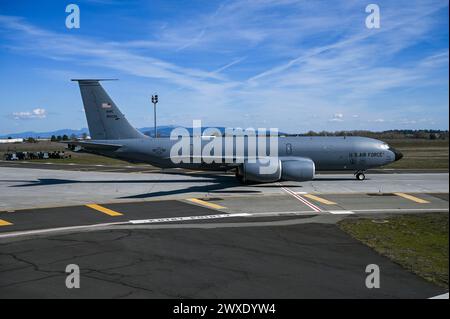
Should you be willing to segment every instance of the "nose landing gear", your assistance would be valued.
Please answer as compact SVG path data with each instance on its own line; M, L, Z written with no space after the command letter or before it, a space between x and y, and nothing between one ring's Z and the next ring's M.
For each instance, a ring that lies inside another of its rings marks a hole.
M365 176L364 172L366 171L358 171L354 174L356 178L356 179L361 181L364 180L365 180Z

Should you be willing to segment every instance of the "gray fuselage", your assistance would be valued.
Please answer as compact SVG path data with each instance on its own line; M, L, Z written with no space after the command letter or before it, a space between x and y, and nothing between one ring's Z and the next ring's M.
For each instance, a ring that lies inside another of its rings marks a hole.
M367 169L386 165L399 159L402 155L394 149L388 146L385 142L370 138L360 137L278 137L278 157L282 159L299 157L312 159L317 171L336 170L362 171ZM181 163L174 163L170 155L171 148L178 142L169 138L154 138L147 137L138 139L98 140L94 141L100 143L121 144L121 148L115 151L106 151L96 150L95 152L103 155L122 159L133 162L141 162L164 168L178 167L191 169L218 170L227 170L237 166L236 163L225 163L225 158L208 164L203 161L199 163L193 163L193 161L185 161ZM203 138L201 144L202 149L210 142L211 138ZM244 150L244 156L248 156L248 150L245 143ZM268 144L265 155L270 156ZM224 147L225 142L223 137L214 137L222 139ZM193 146L191 142L191 155Z

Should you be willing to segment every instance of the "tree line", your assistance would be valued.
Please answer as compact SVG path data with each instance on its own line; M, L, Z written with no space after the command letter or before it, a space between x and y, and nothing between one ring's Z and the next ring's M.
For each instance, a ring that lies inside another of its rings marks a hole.
M386 139L402 139L406 138L419 139L428 139L433 140L437 139L446 140L449 138L449 130L407 130L390 130L378 132L374 132L365 130L341 131L332 132L324 131L317 132L311 131L301 134L289 134L289 136L359 136L375 138Z

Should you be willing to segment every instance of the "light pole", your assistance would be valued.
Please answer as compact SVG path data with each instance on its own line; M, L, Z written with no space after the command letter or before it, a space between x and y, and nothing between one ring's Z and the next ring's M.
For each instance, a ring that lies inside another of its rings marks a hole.
M157 133L156 118L156 105L158 102L158 95L155 94L154 96L153 94L151 100L154 106L154 135L155 139L157 137Z

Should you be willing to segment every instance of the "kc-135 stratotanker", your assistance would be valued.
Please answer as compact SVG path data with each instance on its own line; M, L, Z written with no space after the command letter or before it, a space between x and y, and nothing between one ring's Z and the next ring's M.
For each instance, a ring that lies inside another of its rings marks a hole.
M292 181L308 181L314 178L316 171L353 171L357 180L364 180L366 169L379 167L401 159L403 155L398 151L382 141L370 138L349 136L341 137L315 136L288 137L276 136L277 147L276 152L270 150L271 142L263 143L265 152L261 152L258 146L250 148L248 143L251 138L245 137L243 152L238 153L234 144L232 156L225 151L226 139L236 139L236 137L218 136L204 136L200 138L198 147L202 150L214 139L221 139L217 145L222 145L223 149L213 160L205 160L204 155L198 159L194 150L194 142L188 143L189 155L180 162L180 158L175 159L171 150L180 141L166 137L152 137L144 135L131 125L100 84L101 80L87 79L77 79L80 89L88 124L91 140L77 141L71 141L70 144L80 146L88 152L92 152L104 156L122 159L131 162L139 162L148 163L159 168L182 168L200 170L234 170L238 179L242 182L256 182L261 183L287 180ZM265 135L255 137L267 139L273 138ZM270 154L275 153L276 157Z

